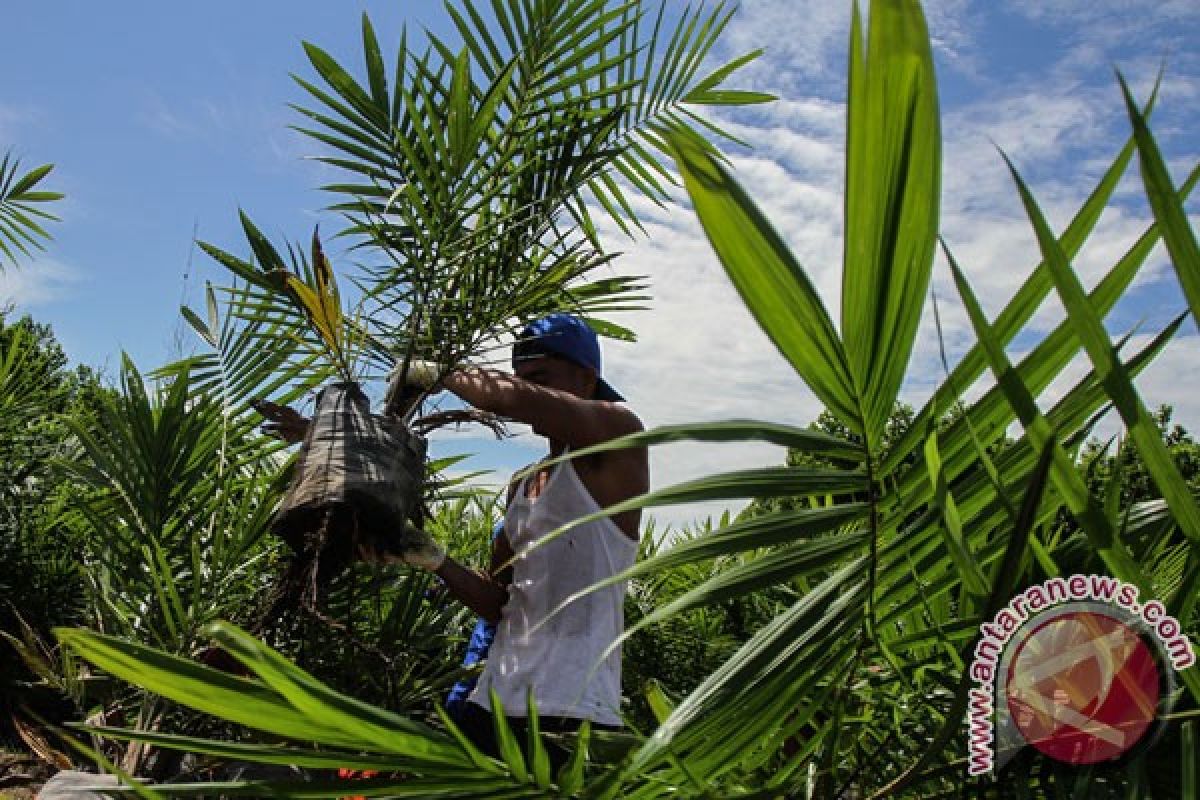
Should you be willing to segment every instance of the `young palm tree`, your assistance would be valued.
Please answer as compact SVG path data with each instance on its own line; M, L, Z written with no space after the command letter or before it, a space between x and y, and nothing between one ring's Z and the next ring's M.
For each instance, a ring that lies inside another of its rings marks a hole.
M425 433L437 424L474 419L464 412L429 415L426 392L390 394L383 415L372 414L362 383L392 373L400 386L413 363L434 364L443 373L468 360L488 360L501 338L534 317L562 309L583 315L605 334L632 338L632 333L596 316L639 306L642 283L635 279L595 276L612 258L600 248L588 203L600 205L627 231L638 225L626 193L637 190L660 202L671 174L660 161L668 132L718 130L696 113L702 106L764 102L770 96L721 88L723 81L758 53L750 53L705 76L698 70L733 14L722 3L707 11L685 11L671 27L663 4L654 12L639 0L576 0L566 3L497 2L486 8L469 0L447 7L462 43L454 46L432 34L417 48L402 33L394 68L389 71L369 17L362 21L365 80L360 81L316 45L304 45L323 86L297 77L317 108L296 108L310 126L299 128L334 151L320 159L349 173L349 182L328 186L350 226L344 231L365 263L350 276L358 292L348 309L336 273L314 234L310 257L293 250L286 260L244 214L241 221L255 258L246 260L206 243L203 248L242 281L228 292L228 314L252 326L259 344L235 355L232 370L247 384L314 388L333 374L340 385L326 386L298 460L294 482L274 527L299 555L288 584L321 587L353 557L357 545L394 546L397 533L426 516L421 507ZM278 608L296 605L297 591L282 591ZM193 311L186 316L202 332L210 330ZM249 395L232 396L232 406L244 408Z
M729 76L760 53L750 53L704 76L698 70L733 15L723 2L707 12L685 11L669 31L665 3L655 13L638 0L575 0L565 3L496 2L486 9L468 0L447 7L462 42L457 48L430 33L419 49L402 34L395 68L388 72L373 27L363 16L364 84L316 46L304 46L325 87L296 78L319 104L318 109L296 108L314 126L299 129L335 151L319 159L348 172L352 181L324 187L339 197L333 208L348 217L347 235L367 261L353 277L360 296L353 313L345 313L336 277L315 240L311 261L294 252L288 264L243 214L252 263L205 244L205 249L246 283L232 294L231 312L250 321L290 320L303 330L301 351L319 351L344 381L385 374L415 358L431 359L448 369L470 358L487 358L499 335L554 309L581 313L605 335L632 338L631 332L593 316L623 309L641 300L638 280L593 277L612 257L601 250L587 201L599 204L626 230L638 224L627 195L631 189L661 202L673 177L662 162L668 132L722 131L697 113L704 106L766 102L771 96L720 88ZM274 350L286 346L290 336L264 331Z
M236 756L319 767L365 764L397 773L365 783L361 791L392 796L819 797L994 793L996 786L967 780L962 736L970 660L980 627L1026 580L1059 573L1069 554L1052 530L1061 508L1071 512L1102 569L1158 597L1193 635L1199 590L1197 508L1130 380L1183 324L1182 316L1139 352L1124 356L1100 325L1160 238L1165 239L1194 319L1200 310L1200 250L1181 208L1200 171L1175 190L1141 112L1125 92L1134 134L1066 229L1055 237L1015 169L1013 174L1042 251L1042 261L994 321L987 320L946 244L946 254L978 339L916 415L908 432L883 450L885 427L907 368L937 242L940 153L936 84L925 21L917 0L871 0L867 36L856 7L851 29L842 315L836 327L802 266L712 150L684 132L669 137L685 185L714 249L745 302L778 350L857 441L769 422L736 421L655 429L603 447L643 446L689 438L711 441L764 440L850 467L830 468L815 460L716 475L660 490L601 512L697 500L802 496L808 503L729 523L642 562L613 581L639 578L721 556L759 552L645 616L626 633L677 614L786 584L803 590L696 689L673 707L656 693L657 729L600 756L593 735L581 730L571 764L551 776L535 725L527 742L516 742L501 725L502 760L484 759L456 733L417 726L328 691L239 631L219 624L209 632L257 675L238 683L139 645L72 630L62 639L98 665L185 703L319 748L242 747ZM1159 539L1123 522L1121 510L1090 495L1071 457L1097 413L1110 403L1120 412L1188 549L1157 574ZM1084 795L1125 783L1135 792L1150 781L1174 780L1180 797L1195 792L1193 710L1167 720L1170 769L1148 769L1145 753L1124 769L1055 770L1025 761L1009 778L1022 791ZM1089 294L1068 265L1093 228L1136 151L1156 221ZM1015 365L1003 352L1053 288L1062 300L1068 317ZM1044 412L1035 400L1082 348L1094 370ZM960 394L990 367L997 385L967 405ZM1200 679L1193 668L1180 674L1187 709L1200 700ZM233 755L223 742L176 740L170 745ZM306 796L334 795L336 783L305 784ZM1014 442L992 449L1016 420L1025 432ZM959 403L951 425L938 424Z

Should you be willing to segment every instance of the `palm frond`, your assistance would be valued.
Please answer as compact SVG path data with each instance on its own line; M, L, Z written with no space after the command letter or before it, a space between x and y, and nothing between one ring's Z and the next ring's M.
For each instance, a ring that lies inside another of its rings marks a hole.
M43 209L42 204L63 198L61 193L37 189L37 185L52 171L54 165L42 165L22 174L19 160L8 150L0 160L0 270L17 265L19 255L30 257L34 250L44 250L43 241L52 237L41 225L46 221L57 221L57 217Z
M1139 111L1123 76L1119 71L1117 75L1124 97L1138 152L1145 192L1157 224L1163 232L1163 239L1196 324L1200 326L1200 246L1186 216L1182 204L1190 187L1186 185L1177 193L1173 186L1163 158L1156 141L1147 124L1148 111ZM1160 82L1156 81L1155 95Z
M932 269L940 196L941 152L937 91L929 38L917 0L899 2L873 2L864 53L857 3L851 32L846 160L845 243L842 277L842 328L847 360L859 398L859 413L842 419L853 427L860 426L870 450L876 450L906 370Z

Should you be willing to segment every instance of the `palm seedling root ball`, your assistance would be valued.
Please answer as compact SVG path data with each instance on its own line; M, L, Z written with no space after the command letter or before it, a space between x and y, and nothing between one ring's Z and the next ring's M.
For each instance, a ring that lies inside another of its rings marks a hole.
M367 396L357 383L335 383L324 388L318 395L315 412L300 449L291 482L273 522L271 530L288 544L292 552L288 566L265 602L257 627L261 632L271 627L281 613L298 608L319 614L320 601L331 581L365 552L401 551L407 526L419 524L427 442L422 436L412 432L397 414L372 414Z

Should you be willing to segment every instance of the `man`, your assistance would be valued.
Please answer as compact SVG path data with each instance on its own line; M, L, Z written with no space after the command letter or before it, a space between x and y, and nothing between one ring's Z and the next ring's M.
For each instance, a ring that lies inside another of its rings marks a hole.
M435 572L457 598L497 626L487 663L464 709L460 726L484 750L497 755L491 718L491 693L494 689L519 736L528 713L527 698L532 690L542 731L573 730L585 719L602 726L620 726L620 652L600 658L622 631L624 586L614 585L567 603L578 592L633 565L638 547L640 512L632 511L579 524L553 540L537 545L538 540L568 523L647 491L649 478L646 449L629 447L540 467L510 486L503 531L494 541L492 567L487 573L470 570L447 557L432 539L402 555L406 562ZM451 373L440 385L476 408L526 423L549 442L549 459L642 430L641 423L602 376L599 346L594 332L579 318L557 313L526 326L513 349L513 375L490 369L468 368ZM552 760L561 762L566 753L551 751Z
M567 524L647 491L650 480L646 448L628 448L590 455L539 468L510 486L502 532L494 538L491 568L485 572L468 569L450 557L428 536L418 537L400 557L407 563L436 573L454 596L497 627L486 665L459 718L462 729L482 750L498 756L491 716L491 694L494 690L521 741L530 691L534 695L541 731L572 731L585 719L599 726L620 726L620 650L600 658L622 632L624 587L616 584L567 603L578 592L633 565L638 548L640 511L631 511L582 523L549 542L535 546L541 538ZM528 424L549 442L549 459L642 430L639 420L602 376L600 350L595 333L578 317L556 313L527 325L513 348L513 375L487 368L463 368L442 379L440 385L474 407ZM279 407L264 403L258 408L275 423L266 427L283 436L299 424ZM421 364L405 376L410 384L427 390L439 370ZM566 753L552 746L549 753L556 766L565 760Z

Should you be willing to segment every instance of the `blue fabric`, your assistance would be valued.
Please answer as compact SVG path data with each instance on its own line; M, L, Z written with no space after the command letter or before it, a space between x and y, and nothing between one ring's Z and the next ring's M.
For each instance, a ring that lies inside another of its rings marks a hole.
M496 631L496 626L481 617L477 620L471 635L463 662L463 666L471 666L486 659ZM446 699L445 706L452 718L458 718L462 712L467 698L477 683L475 676L459 681L453 686ZM503 531L503 520L493 526L491 537L493 543Z
M474 627L463 662L463 666L471 666L486 658L495 634L495 626L480 617ZM475 676L458 681L453 687L447 697L445 705L453 717L460 711L477 682Z

